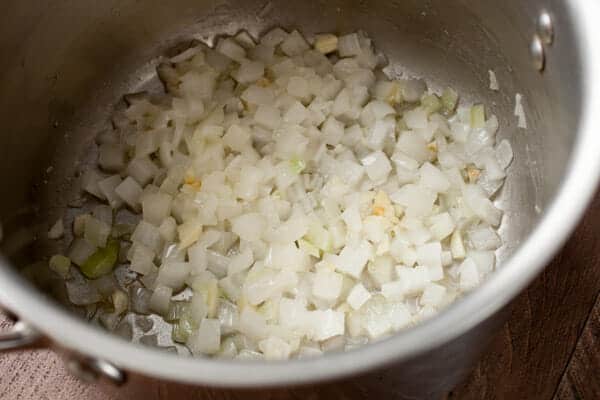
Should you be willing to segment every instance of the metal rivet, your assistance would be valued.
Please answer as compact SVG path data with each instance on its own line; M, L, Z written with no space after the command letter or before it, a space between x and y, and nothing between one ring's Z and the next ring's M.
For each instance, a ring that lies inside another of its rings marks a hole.
M547 45L552 45L554 38L554 28L552 19L550 15L547 11L542 11L538 18L537 24L537 28L538 34L542 42Z
M92 383L104 378L116 385L121 385L126 382L126 377L125 373L113 365L105 361L101 360L84 357L79 357L73 355L66 360L67 369L75 376L81 380L88 383Z
M545 64L545 56L543 44L541 39L539 35L535 34L532 39L530 46L530 55L532 59L532 63L535 68L539 71L543 71Z
M126 379L126 374L121 370L114 365L110 363L103 360L96 359L91 361L95 370L103 377L111 382L116 385L121 385L125 383Z
M71 358L66 361L66 366L69 372L82 381L88 383L95 383L98 379L98 374L87 365L79 360Z

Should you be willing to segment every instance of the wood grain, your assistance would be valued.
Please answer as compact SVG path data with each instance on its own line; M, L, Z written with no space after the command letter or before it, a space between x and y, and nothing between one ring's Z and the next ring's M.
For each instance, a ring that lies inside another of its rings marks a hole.
M600 295L598 295L595 305L589 317L586 325L559 386L558 390L555 396L555 400L568 400L572 399L591 400L596 400L600 398Z
M486 355L466 381L446 397L453 399L558 399L562 400L581 399L599 399L600 343L598 338L600 327L600 194L570 241L542 275L514 303L510 320L504 327ZM157 400L176 399L180 400L199 399L214 400L237 399L251 400L266 399L281 400L294 399L361 399L394 398L383 382L377 391L366 391L360 378L310 388L261 391L229 391L196 388L148 380L134 390L104 392L94 385L85 385L68 375L60 358L50 351L39 350L31 352L12 353L0 355L0 400L63 400L67 399L96 400ZM6 321L0 321L0 329L6 325Z
M600 289L600 196L598 194L579 227L560 253L537 280L514 303L511 318L488 353L476 368L468 380L454 391L450 397L461 399L552 399L557 388ZM600 351L597 347L596 354Z
M489 352L480 363L467 381L453 392L456 399L552 399L558 385L600 289L600 195L595 200L571 239L539 278L514 303L511 317ZM595 348L596 355L600 349Z

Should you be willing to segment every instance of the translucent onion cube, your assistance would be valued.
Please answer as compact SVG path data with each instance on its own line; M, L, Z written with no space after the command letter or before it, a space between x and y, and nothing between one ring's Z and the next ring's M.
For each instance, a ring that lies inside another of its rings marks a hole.
M186 343L194 355L207 354L214 354L218 352L220 348L220 340L221 336L219 320L206 318L201 321L198 331L194 331Z
M458 268L459 278L459 283L460 289L464 291L468 291L473 289L479 285L480 281L480 275L477 266L473 260L467 257L463 262Z
M362 283L357 283L352 289L347 297L346 302L355 310L360 309L364 303L368 301L371 297L370 292L366 289Z
M366 173L373 182L381 182L387 178L392 169L391 164L387 156L384 152L380 151L376 151L363 158L361 161L362 164L365 168Z
M421 305L426 306L439 307L442 303L446 294L447 290L444 286L434 283L429 283L425 288L421 296L419 301Z
M337 270L357 279L359 278L368 260L371 259L373 250L369 242L365 240L360 242L359 244L355 246L349 245L344 247L338 256L333 259Z

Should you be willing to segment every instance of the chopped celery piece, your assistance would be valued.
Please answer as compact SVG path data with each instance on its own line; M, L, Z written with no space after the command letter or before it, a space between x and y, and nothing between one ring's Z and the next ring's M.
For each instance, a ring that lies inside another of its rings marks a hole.
M215 279L211 279L207 280L202 280L193 282L192 289L195 293L199 294L203 297L204 301L207 306L208 314L208 318L213 318L216 316L217 308L217 301L219 296L218 283Z
M80 268L82 273L88 278L92 279L96 279L112 272L117 261L120 247L118 240L110 239L107 246L99 249L86 260Z
M59 275L64 278L68 277L71 261L68 257L59 254L55 254L57 255L52 256L49 261L49 265L50 269L57 273Z
M306 167L306 163L301 159L295 158L291 160L290 159L290 164L292 171L296 174L300 174Z
M174 342L183 343L187 342L188 338L197 327L192 320L191 317L186 317L180 319L174 326L173 324L172 338Z
M432 114L437 112L442 108L442 104L438 96L434 94L426 94L422 97L421 102L421 104L428 114Z
M301 240L298 240L298 244L299 248L305 252L305 253L320 259L320 252L318 248L311 243L303 239L299 239Z
M191 308L191 303L187 301L181 301L177 302L172 302L167 313L166 319L170 322L176 322L173 326L172 337L173 341L180 343L185 343L194 330L198 329L199 325L192 317Z
M123 291L118 289L113 292L111 297L115 314L120 315L126 311L129 305L129 296Z
M441 99L443 110L447 113L452 113L455 109L457 105L458 101L458 95L456 91L449 87L444 90L442 94Z
M472 129L479 129L485 127L485 110L483 104L478 104L471 107L470 114L470 121Z
M170 302L168 311L164 318L168 322L175 322L179 320L183 316L190 313L189 308L191 304L187 301L173 301Z

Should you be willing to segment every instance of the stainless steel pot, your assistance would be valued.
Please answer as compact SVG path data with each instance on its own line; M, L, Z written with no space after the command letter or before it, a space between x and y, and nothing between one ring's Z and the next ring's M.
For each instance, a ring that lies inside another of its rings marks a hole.
M130 344L95 328L71 314L25 283L13 266L18 260L0 262L0 303L24 320L12 331L0 336L0 350L32 344L43 335L51 345L77 355L90 370L122 381L124 371L193 384L234 387L271 386L320 381L394 365L394 385L407 396L438 393L453 386L469 370L504 319L502 310L542 269L575 226L596 187L600 170L600 137L595 129L600 128L600 53L593 46L600 33L600 4L586 0L489 1L485 0L292 1L193 0L161 1L5 0L0 18L0 107L3 116L0 143L1 221L14 221L24 204L37 204L44 214L54 218L63 212L72 189L71 178L78 165L89 159L89 146L95 133L105 125L111 108L123 94L152 84L156 57L184 39L197 38L211 43L216 34L232 34L242 28L257 36L271 26L298 27L304 32L365 30L390 58L392 73L424 76L435 86L448 84L458 88L465 98L490 104L501 120L501 136L511 139L516 155L507 183L497 202L506 212L501 231L507 244L497 254L502 265L483 286L432 320L384 341L348 353L328 355L314 360L262 363L183 358ZM515 93L523 93L529 129L517 129L513 113ZM487 90L489 69L496 71L502 91ZM6 229L4 251L8 253L11 241L21 231ZM29 196L32 182L38 182L35 198ZM49 164L54 171L44 172Z

